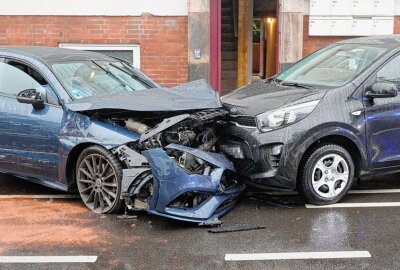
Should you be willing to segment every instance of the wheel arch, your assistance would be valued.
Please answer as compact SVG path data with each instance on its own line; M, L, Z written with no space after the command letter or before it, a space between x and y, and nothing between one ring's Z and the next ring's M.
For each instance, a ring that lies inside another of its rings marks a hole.
M332 134L323 136L314 141L306 147L306 149L301 158L297 167L297 176L296 181L298 184L298 180L301 175L303 171L304 165L307 159L314 149L316 149L318 145L325 144L329 143L338 145L342 147L348 151L353 160L355 167L355 178L358 178L365 164L366 160L366 154L357 142L351 137L342 133L340 134Z
M76 163L79 157L83 150L91 146L102 146L102 145L94 143L89 142L85 142L77 145L72 148L69 153L68 156L65 168L65 170L68 186L68 190L71 192L76 192L77 190L75 172Z

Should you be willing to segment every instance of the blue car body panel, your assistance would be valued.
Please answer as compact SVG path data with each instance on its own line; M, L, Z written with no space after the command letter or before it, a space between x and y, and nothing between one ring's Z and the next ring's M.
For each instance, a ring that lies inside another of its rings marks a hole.
M198 157L206 161L213 166L213 170L209 176L193 174L188 173L166 154L164 150L160 148L145 151L144 155L149 162L153 175L153 193L148 211L153 214L186 221L207 223L224 214L232 208L233 204L223 205L227 202L234 201L244 189L243 185L236 185L228 190L221 190L221 180L224 172L229 171L235 172L233 165L225 156L218 154L205 152L200 150L178 145L170 145L169 148L183 151ZM169 205L181 195L188 192L192 192L209 194L209 198L195 208L174 208Z

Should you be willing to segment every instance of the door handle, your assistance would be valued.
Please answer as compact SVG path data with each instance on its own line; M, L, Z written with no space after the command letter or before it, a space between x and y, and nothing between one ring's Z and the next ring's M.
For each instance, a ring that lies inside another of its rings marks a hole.
M361 110L358 110L351 113L351 114L355 116L360 116L362 112Z

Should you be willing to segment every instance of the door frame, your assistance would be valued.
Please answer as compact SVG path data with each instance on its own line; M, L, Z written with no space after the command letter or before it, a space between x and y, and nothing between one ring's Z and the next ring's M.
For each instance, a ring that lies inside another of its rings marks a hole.
M211 86L219 93L221 93L221 38L222 34L221 32L222 0L211 0L210 3L210 63L209 61L210 82ZM277 31L276 62L276 69L279 73L279 59L280 37L280 0L276 0L276 23Z
M222 37L221 28L222 11L221 4L222 6L221 0L211 0L210 3L210 83L212 87L220 93L221 93L221 35Z

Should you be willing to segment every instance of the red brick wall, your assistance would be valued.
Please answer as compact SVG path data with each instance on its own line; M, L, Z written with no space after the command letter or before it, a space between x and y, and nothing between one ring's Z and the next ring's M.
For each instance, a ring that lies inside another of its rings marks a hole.
M152 16L130 17L117 17L95 16L91 17L63 16L0 16L0 45L19 45L52 46L57 47L59 43L117 44L140 44L141 50L141 70L158 83L168 86L172 86L188 81L188 65L187 52L188 48L187 17L160 17Z
M394 34L400 34L400 16L395 16L394 19Z

